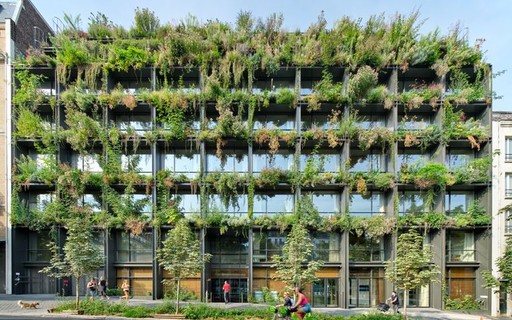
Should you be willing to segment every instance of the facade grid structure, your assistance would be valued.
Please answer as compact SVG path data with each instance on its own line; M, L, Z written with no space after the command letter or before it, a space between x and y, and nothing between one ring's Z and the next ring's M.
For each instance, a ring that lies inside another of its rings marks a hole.
M51 253L45 245L52 239L63 245L66 234L65 225L45 222L44 217L64 215L62 198L71 199L96 217L97 248L106 255L104 264L97 269L114 286L128 278L134 295L161 298L166 288L160 283L168 276L153 258L176 214L190 219L202 241L202 249L213 257L200 274L183 282L185 287L203 300L222 301L222 282L231 283L231 301L259 300L266 288L275 293L285 288L273 278L272 255L281 253L291 221L299 214L308 217L314 259L325 261L316 282L304 288L314 307L372 307L385 300L394 288L384 277L386 263L400 253L396 251L397 234L419 228L433 248L433 261L442 271L438 282L399 295L410 306L443 308L446 300L469 296L486 300L490 291L482 287L481 271L491 269L490 211L491 207L490 154L491 101L486 94L470 99L462 93L474 87L489 92L490 76L470 63L440 75L428 62L405 67L390 63L383 66L361 63L358 67L281 64L270 70L229 68L229 80L215 67L150 64L130 60L126 66L109 58L89 65L66 65L59 59L74 42L80 50L109 48L143 56L136 45L102 39L71 38L71 42L57 42L40 56L57 63L41 66L41 60L12 68L15 79L13 111L17 116L14 122L12 218L12 269L22 275L14 293L71 293L74 283L68 279L52 279L38 271L49 263ZM241 49L250 58L256 53ZM33 88L35 95L25 94Z

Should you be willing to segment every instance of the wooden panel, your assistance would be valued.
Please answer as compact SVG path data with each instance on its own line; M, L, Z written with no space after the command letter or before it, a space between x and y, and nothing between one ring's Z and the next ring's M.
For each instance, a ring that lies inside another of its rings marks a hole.
M152 268L132 268L131 270L131 274L133 278L152 278L153 274Z
M142 279L133 279L131 282L131 294L134 296L151 296L152 290L152 280Z
M316 274L316 276L320 278L335 278L339 277L339 269L337 268L327 268L319 270Z
M468 267L466 268L450 268L449 272L450 278L475 278L474 268Z

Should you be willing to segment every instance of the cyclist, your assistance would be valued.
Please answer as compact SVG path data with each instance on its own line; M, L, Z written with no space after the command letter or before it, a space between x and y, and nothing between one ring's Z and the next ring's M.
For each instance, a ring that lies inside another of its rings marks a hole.
M296 310L295 314L300 318L298 319L304 319L306 313L311 313L312 311L311 307L306 297L302 292L302 289L298 287L297 286L294 290L296 294L297 298L296 304L292 307L292 311L294 309Z
M279 312L279 308L282 307L286 307L286 314L283 315L285 319L290 319L291 312L297 311L295 310L297 309L293 310L292 308L294 304L294 302L292 298L290 296L288 292L284 292L284 303L282 304L276 305L274 311L277 314Z

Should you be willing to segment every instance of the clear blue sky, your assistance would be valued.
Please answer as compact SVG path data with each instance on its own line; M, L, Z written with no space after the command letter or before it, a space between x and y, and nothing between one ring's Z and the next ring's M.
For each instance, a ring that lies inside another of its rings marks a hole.
M201 23L213 18L233 24L240 10L250 11L256 18L265 18L274 13L282 13L284 17L284 27L288 30L304 29L316 20L323 9L329 27L343 16L366 19L370 16L384 13L386 17L391 17L396 13L409 14L417 9L420 14L420 19L425 20L422 30L426 32L439 28L442 34L446 34L458 23L467 30L470 44L474 43L475 39L484 38L483 49L485 53L485 61L492 64L494 73L505 70L505 73L495 78L493 84L494 91L503 98L494 100L493 109L497 111L512 111L512 0L357 0L319 0L315 1L293 0L260 0L256 1L238 0L94 0L81 1L60 0L31 0L48 22L54 28L54 17L61 19L65 13L74 17L80 15L83 29L87 29L88 19L92 13L101 12L116 24L131 28L136 7L147 8L155 12L162 24L167 22L176 23L190 14L198 18Z

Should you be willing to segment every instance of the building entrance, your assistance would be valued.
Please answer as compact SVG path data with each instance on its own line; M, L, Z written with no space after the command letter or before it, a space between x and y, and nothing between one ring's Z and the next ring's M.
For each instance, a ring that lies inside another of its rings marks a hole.
M228 281L231 287L229 298L229 302L247 302L247 279L225 278L215 278L211 280L211 288L208 289L211 295L212 302L224 302L224 296L222 288L224 284L224 281Z

